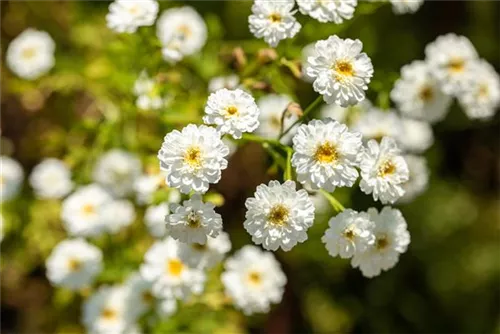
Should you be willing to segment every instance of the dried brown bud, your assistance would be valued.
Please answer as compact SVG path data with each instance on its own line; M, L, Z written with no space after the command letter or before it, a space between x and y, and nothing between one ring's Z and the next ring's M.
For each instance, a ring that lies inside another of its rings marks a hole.
M240 47L236 47L232 52L232 57L233 59L232 64L233 62L233 67L240 70L244 67L245 67L247 63L247 59L245 54L242 48Z
M277 59L278 55L275 49L267 48L265 49L260 49L257 54L257 59L259 63L263 64L267 64Z
M296 115L296 116L300 117L303 115L303 111L301 107L298 103L294 102L290 102L287 107L286 112L292 114Z

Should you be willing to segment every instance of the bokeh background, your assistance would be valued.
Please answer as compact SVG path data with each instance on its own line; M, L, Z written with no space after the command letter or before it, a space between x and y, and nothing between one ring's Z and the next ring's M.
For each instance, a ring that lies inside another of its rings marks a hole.
M34 82L19 80L3 65L1 76L1 118L2 154L13 156L22 163L26 174L44 157L59 157L72 166L75 180L80 183L89 183L91 169L97 157L109 148L120 147L139 154L145 164L156 164L155 156L166 132L190 122L198 122L207 96L207 82L215 75L236 73L249 82L265 83L254 95L261 96L270 91L290 94L304 107L316 97L310 85L294 77L294 73L280 61L282 56L296 65L304 45L335 33L344 38L360 38L374 65L375 76L368 95L375 104L388 104L387 95L402 65L424 58L424 47L439 35L451 32L467 36L484 59L500 70L500 3L493 1L427 1L415 15L395 16L388 4L361 2L353 19L341 25L323 24L299 15L303 28L296 38L279 44L277 61L252 69L257 51L266 45L250 36L247 25L251 1L188 1L207 21L210 38L201 53L172 67L162 61L159 47L154 43L155 28L142 28L134 35L115 35L104 24L109 2L87 1L1 1L1 42L2 60L9 42L26 28L31 27L47 31L56 41L56 66L49 74ZM276 252L289 280L283 300L269 315L245 317L230 308L217 305L190 305L182 308L176 316L149 330L159 332L345 333L493 333L500 332L500 308L499 115L489 122L469 121L456 104L446 119L434 127L435 143L426 154L432 173L428 191L412 203L399 206L408 222L412 243L395 268L373 279L365 278L346 261L329 257L320 240L331 212L320 215L309 233L309 240L287 253ZM1 245L1 333L76 333L84 331L80 324L80 306L86 295L52 288L45 277L44 262L54 245L67 237L59 217L60 202L36 200L26 184L20 197L2 207L5 237ZM260 183L277 177L265 153L258 145L250 144L239 147L215 190L225 197L219 209L235 250L252 241L241 226L244 219L244 201ZM104 249L105 270L98 283L118 282L139 266L145 251L153 242L141 222L143 208L139 209L137 221L118 235L93 241ZM176 97L169 108L158 112L139 112L131 88L142 68L165 79L164 92L174 92ZM345 206L360 210L379 205L357 189L336 191L336 195ZM247 60L246 65L232 56L235 47L243 47ZM161 8L176 6L181 2L161 2Z

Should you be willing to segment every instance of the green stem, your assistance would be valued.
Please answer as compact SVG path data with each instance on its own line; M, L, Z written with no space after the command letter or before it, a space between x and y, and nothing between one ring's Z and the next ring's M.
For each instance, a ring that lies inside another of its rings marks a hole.
M308 115L310 113L321 103L323 99L321 95L319 95L304 111L301 117L290 126L280 135L278 139L280 139L284 136L296 125L304 120Z
M286 162L283 158L277 151L272 148L272 146L267 143L263 143L263 147L269 154L274 160L277 165L283 169L287 168L286 167Z
M322 189L320 189L320 191L330 203L334 209L335 211L340 212L344 210L345 209L344 207L333 195L326 191Z
M264 143L281 148L286 150L286 147L277 140L273 139L264 138L259 136L247 133L244 133L242 137L243 140L255 142L263 144Z
M291 160L293 151L291 150L287 150L287 156L285 173L284 178L286 180L292 180L292 175Z

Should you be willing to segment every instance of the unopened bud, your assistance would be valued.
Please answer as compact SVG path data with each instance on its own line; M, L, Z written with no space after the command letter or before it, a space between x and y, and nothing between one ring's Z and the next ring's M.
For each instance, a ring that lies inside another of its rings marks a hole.
M294 102L290 102L287 107L286 112L292 115L296 115L296 116L300 117L303 115L303 111L301 107L298 103Z
M257 54L257 58L258 62L262 64L266 64L271 62L277 59L278 55L275 49L267 48L265 49L260 49Z
M238 69L242 69L247 63L246 55L241 47L236 47L232 52L232 62L234 67Z

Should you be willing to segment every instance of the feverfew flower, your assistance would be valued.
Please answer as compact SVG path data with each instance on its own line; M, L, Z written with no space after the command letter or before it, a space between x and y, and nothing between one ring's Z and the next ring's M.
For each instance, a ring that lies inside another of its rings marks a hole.
M230 90L223 88L211 94L208 99L205 109L205 115L203 118L204 124L212 124L217 126L217 130L223 134L229 134L237 139L241 137L243 132L253 132L259 125L259 109L253 97L248 93L240 89Z
M398 261L400 254L405 252L410 242L410 235L407 229L406 221L399 210L388 207L384 207L379 214L375 208L371 208L367 211L375 225L373 232L375 236L375 242L369 246L367 250L363 252L356 253L352 259L351 263L353 267L359 267L363 275L370 278L379 275L383 269L385 272L395 266Z
M360 188L364 193L373 195L374 200L379 200L384 204L389 202L393 203L405 193L401 185L408 180L409 176L408 167L398 148L394 139L389 137L383 137L380 145L374 140L370 140L367 145L367 149L361 154L361 159L360 166L362 179L360 183Z
M134 273L130 275L124 284L124 286L128 291L126 298L126 304L128 305L130 317L138 318L148 310L152 308L156 301L151 291L152 287L152 283L144 279L138 272L134 272Z
M186 6L178 8L172 8L163 12L157 23L157 35L163 46L162 50L163 58L170 63L174 63L179 61L186 56L192 55L200 51L207 39L207 28L203 19L192 7Z
M218 236L214 238L210 237L207 238L207 242L203 245L198 243L187 244L183 243L180 244L180 258L190 266L200 269L210 269L222 261L226 253L228 253L231 249L231 244L228 233L220 232Z
M311 0L297 0L297 3L302 14L308 15L317 20L324 23L328 22L332 22L339 24L346 20L352 19L357 4L357 0L343 0L339 1L333 0L325 0L321 1Z
M402 67L401 72L401 78L397 80L391 93L391 98L396 104L399 110L408 117L415 118L433 123L444 119L449 110L452 98L441 90L440 85L434 76L432 69L428 64L422 61L415 61L410 64Z
M400 123L401 125L401 131L398 135L397 140L403 150L407 152L421 153L431 147L434 141L433 131L429 123L407 118L402 118Z
M390 0L392 7L394 13L399 15L402 14L412 14L418 11L419 8L423 5L424 1L425 0Z
M106 222L106 230L112 233L117 233L124 227L128 226L134 222L136 215L134 206L131 201L125 200L114 200L106 204L102 209L102 213L104 218Z
M48 199L60 199L69 193L73 187L73 183L71 180L71 171L61 160L50 158L44 160L36 166L34 168L29 179L31 185L34 189L35 193L39 198Z
M307 229L312 226L314 219L314 206L307 193L304 189L297 191L295 182L289 180L282 184L277 181L272 181L267 185L259 185L253 197L247 199L245 203L247 210L246 215L246 219L243 225L246 230L252 237L252 241L257 244L261 244L266 249L275 251L280 247L285 251L289 251L298 243L304 242L307 238Z
M195 194L188 200L183 202L182 206L177 204L171 204L172 213L166 217L166 226L167 232L171 237L184 243L198 243L204 245L207 241L207 237L216 237L222 229L222 219L220 215L216 213L214 204L210 203L204 203L200 195Z
M326 104L321 107L319 111L320 116L322 120L329 118L333 119L340 123L347 124L347 125L355 123L360 116L372 109L372 103L367 99L366 99L355 105L344 108L335 104Z
M198 127L190 123L180 131L175 130L167 134L158 155L160 162L160 168L167 173L167 182L170 187L178 188L182 193L187 194L193 190L198 193L203 193L207 191L209 187L209 183L217 183L221 177L221 171L227 167L227 161L225 158L229 153L229 149L222 141L218 132L213 128L202 125Z
M146 209L144 217L144 221L149 232L153 237L157 238L161 238L165 237L167 231L166 226L166 217L169 213L169 207L168 203L160 203L162 204L150 206Z
M6 63L10 70L23 79L33 80L48 72L55 64L54 52L55 50L55 43L48 33L29 28L15 38L9 45L6 54Z
M132 33L136 32L138 27L145 26L149 26L153 25L158 13L158 4L156 0L116 0L109 5L109 12L106 17L107 26L114 31L120 33Z
M478 59L478 55L472 43L465 37L451 33L446 35L440 36L433 42L427 45L425 49L426 61L429 65L432 71L441 84L443 91L449 94L459 94L462 90L466 88L467 80L471 70L471 65Z
M211 79L208 85L208 90L211 92L215 92L221 89L225 88L231 90L235 90L238 86L240 81L238 76L234 74L232 74L233 75L215 77Z
M363 212L359 213L350 209L346 209L337 215L329 220L329 226L322 238L322 242L324 243L329 254L333 257L339 256L342 258L351 258L358 252L362 252L366 250L366 248L374 242L374 236L372 232L375 224L370 219L369 215Z
M140 273L145 280L152 282L152 291L155 296L159 298L163 298L172 299L172 298L185 300L192 294L199 294L203 291L205 279L203 271L189 267L180 257L180 243L169 237L162 241L158 241L149 249L145 255L144 262L140 269Z
M370 59L365 53L361 53L363 45L361 41L348 39L343 40L336 36L332 36L325 40L321 40L315 43L315 55L308 58L307 71L308 76L314 78L313 87L315 91L323 95L324 101L328 104L334 103L343 107L357 104L365 99L365 92L373 74L373 67Z
M427 160L423 157L412 155L405 155L404 158L408 165L409 173L409 177L408 181L402 184L402 186L405 192L403 196L398 200L398 203L409 203L424 192L427 188L429 180L429 176L430 172L427 166Z
M136 193L136 199L139 204L150 204L154 199L154 193L161 189L163 193L167 195L167 201L171 203L179 203L181 196L180 192L176 189L168 187L166 183L166 178L167 176L165 172L159 170L159 166L155 166L155 168L147 168L146 173L138 177L135 181L133 186Z
M292 102L291 98L285 95L269 94L259 99L258 104L260 111L259 120L260 124L256 131L256 133L265 138L274 139L278 138L281 130L285 131L296 121L298 120L298 115L287 110L288 105ZM281 138L280 142L285 143L289 143L296 131L296 127L295 127ZM281 121L283 117L283 125Z
M352 130L361 133L365 141L372 139L379 141L385 136L389 137L398 138L402 132L401 123L400 119L394 110L390 110L384 111L377 108L373 108L359 116L352 126Z
M294 37L298 33L301 28L300 24L293 15L296 11L292 11L294 4L293 0L272 1L264 0L255 0L252 9L252 15L249 16L249 29L257 38L261 38L272 47L276 47L281 40Z
M96 163L93 172L93 180L103 186L110 191L116 196L121 197L127 196L133 190L133 186L136 179L141 173L141 162L137 156L121 149L112 149L101 156Z
M136 105L137 108L145 110L156 110L161 108L166 105L167 100L163 98L160 94L160 88L156 81L148 76L147 71L142 71L138 78L134 84L134 94L137 96Z
M221 279L224 286L226 294L230 297L236 307L242 310L246 315L250 315L254 313L266 313L270 311L271 304L275 304L281 301L284 291L284 287L287 281L279 263L271 252L266 252L255 246L247 245L242 248L225 262L225 272L221 275Z
M0 202L8 201L13 198L19 193L24 177L24 173L22 168L20 164L15 160L9 157L5 156L0 156Z
M307 74L308 70L308 64L307 60L309 57L313 57L317 56L315 47L315 43L310 43L303 48L301 53L301 57L302 79L306 82L311 83L313 82L315 78L310 76Z
M309 184L312 189L317 189L322 188L331 193L338 186L352 186L359 175L355 167L358 165L358 156L362 148L362 138L360 133L355 133L349 132L347 126L330 119L323 120L314 120L306 124L301 125L293 139L293 144L294 152L291 163L295 167L297 174L297 179L303 184Z
M51 254L48 258L46 263L47 271L47 277L53 285L67 288L73 290L81 289L91 284L96 276L102 271L102 253L100 249L88 243L82 239L69 239L61 242L53 249Z

